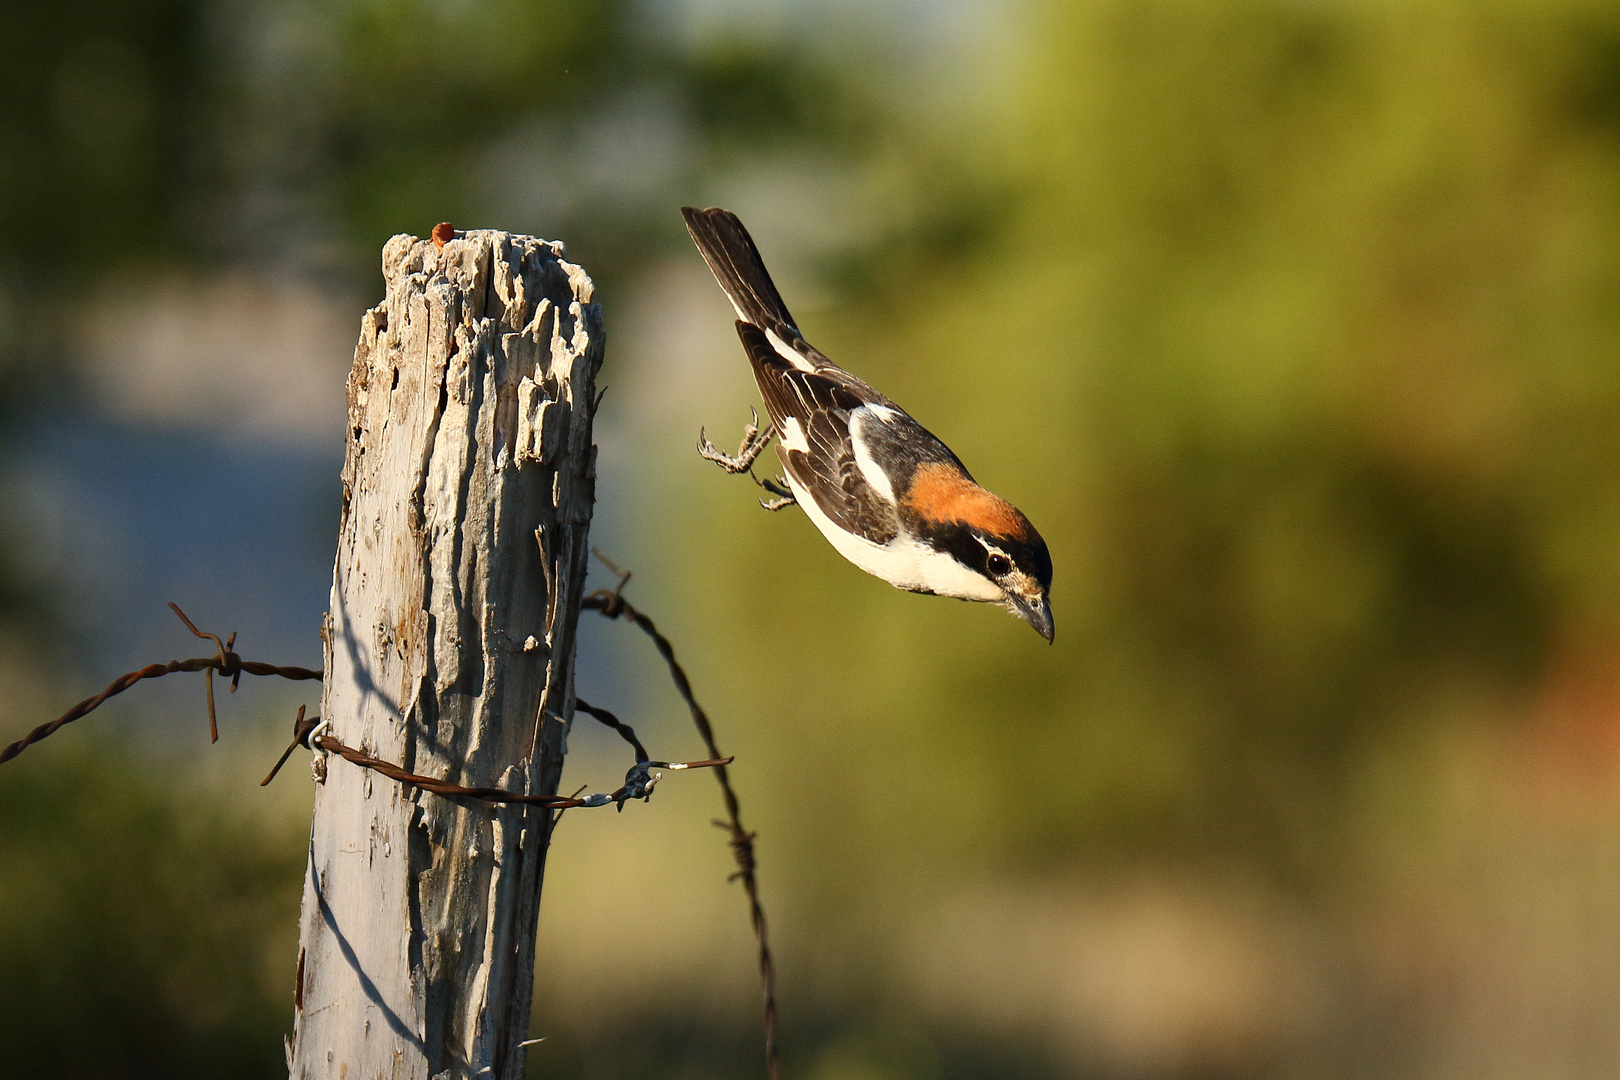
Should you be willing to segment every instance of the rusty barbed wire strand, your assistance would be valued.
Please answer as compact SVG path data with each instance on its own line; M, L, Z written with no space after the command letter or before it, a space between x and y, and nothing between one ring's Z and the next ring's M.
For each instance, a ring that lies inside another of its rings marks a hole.
M235 632L226 641L197 629L176 604L168 605L195 636L214 641L219 652L213 657L176 660L163 664L153 664L119 677L100 693L78 703L57 719L38 726L19 739L0 749L0 764L10 761L28 747L48 737L64 726L87 715L109 699L127 690L141 681L179 672L207 671L207 694L211 736L214 741L218 739L212 682L214 672L232 679L231 691L235 691L241 675L274 676L295 680L319 680L324 676L322 671L293 666L280 666L242 659L233 649Z
M491 803L536 805L559 811L572 808L617 805L621 812L625 802L635 799L648 800L661 775L657 770L680 771L701 768L722 768L735 759L727 757L690 762L650 761L637 743L638 759L627 774L625 784L613 792L571 797L519 793L500 788L463 786L441 779L409 772L400 766L348 746L332 735L318 732L322 726L320 718L305 718L305 706L300 706L294 722L294 739L259 786L268 786L296 748L302 746L323 753L333 753L358 766L378 772L400 783L446 797L472 798ZM606 711L591 709L591 715Z
M400 783L446 797L472 798L491 803L536 805L554 809L620 805L629 800L648 798L657 779L656 775L638 785L630 779L616 791L572 798L553 795L533 795L486 787L466 787L438 779L408 772L401 767L345 745L333 735L322 734L311 740L313 748L336 754L354 764L380 773ZM722 768L735 759L728 757L692 762L642 761L632 768L630 776L647 773L645 768L679 770L702 768Z
M766 1067L769 1080L779 1080L774 960L770 949L765 914L759 897L756 860L753 845L757 835L743 828L739 804L724 764L715 766L717 780L721 787L729 821L714 823L730 833L729 841L738 870L728 880L742 880L749 901L750 915L759 950L759 968L763 992ZM666 664L678 692L683 699L712 759L722 759L709 718L697 701L685 671L676 658L672 643L659 631L653 620L623 598L622 591L630 576L596 551L597 558L621 579L616 590L598 590L582 599L582 610L594 610L610 619L628 619L649 637Z
M758 947L764 1003L766 1066L770 1080L779 1080L774 966L765 915L758 895L757 866L753 845L757 835L743 828L738 801L726 768L735 758L720 754L711 723L697 700L670 641L658 630L652 619L624 599L621 592L631 576L593 549L594 554L620 578L617 590L598 590L582 600L582 610L594 610L611 619L627 618L651 638L712 757L694 762L652 761L630 727L608 711L576 700L576 708L619 732L635 750L638 759L615 792L569 797L524 794L496 788L466 787L415 773L346 745L330 734L315 734L322 726L319 718L307 718L301 705L294 723L294 740L259 786L268 785L300 744L323 754L334 753L355 765L382 773L397 782L447 797L474 798L485 802L539 805L558 812L550 819L553 828L563 809L616 805L621 812L627 800L648 798L661 776L655 769L715 768L730 821L714 823L730 833L729 841L738 870L729 880L743 880ZM212 681L214 673L231 678L231 693L236 692L242 674L320 681L325 675L321 670L243 660L234 650L235 632L225 639L198 629L175 603L167 605L196 637L215 642L217 655L150 665L119 677L100 693L78 703L56 720L42 724L0 750L0 765L142 681L179 672L205 671L211 741L219 739Z

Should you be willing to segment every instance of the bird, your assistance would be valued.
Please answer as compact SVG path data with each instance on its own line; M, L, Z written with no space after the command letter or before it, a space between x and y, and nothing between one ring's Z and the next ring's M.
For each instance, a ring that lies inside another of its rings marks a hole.
M834 363L806 341L773 282L751 237L737 215L723 209L683 207L681 211L693 241L737 312L736 328L770 419L762 432L756 414L736 455L722 453L700 432L699 453L733 473L748 471L774 435L785 474L775 481L756 481L778 498L762 504L773 510L797 504L835 549L855 566L904 590L1001 605L1025 621L1050 644L1055 632L1049 597L1053 566L1046 543L1027 517L1011 503L981 487L948 447L884 394Z

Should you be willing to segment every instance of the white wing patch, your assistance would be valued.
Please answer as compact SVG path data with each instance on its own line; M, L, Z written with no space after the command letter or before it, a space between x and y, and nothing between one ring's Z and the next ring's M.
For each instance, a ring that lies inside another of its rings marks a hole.
M817 370L816 366L806 357L797 351L770 329L765 329L764 333L768 341L778 354L796 368L809 372L813 372Z
M786 449L805 453L809 452L807 437L803 427L798 418L790 416L786 418L780 438L781 444Z
M887 502L892 504L897 501L889 477L872 455L864 435L866 424L876 422L885 422L894 411L882 406L867 405L851 413L850 422L851 443L857 465L864 479Z

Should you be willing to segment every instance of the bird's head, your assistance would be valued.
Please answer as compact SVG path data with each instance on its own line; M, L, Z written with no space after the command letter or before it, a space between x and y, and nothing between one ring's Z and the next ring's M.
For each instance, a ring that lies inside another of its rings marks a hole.
M1049 643L1053 642L1054 628L1049 599L1052 570L1051 559L1045 542L1026 520L1022 535L997 535L971 530L969 534L979 550L972 568L1000 590L1002 602L1007 609L1027 622Z
M938 550L947 552L956 569L930 585L930 590L971 600L1000 603L1030 624L1050 644L1055 634L1049 599L1053 567L1046 543L1024 515L1005 500L979 487L961 469L944 464L920 467L908 491L904 506Z

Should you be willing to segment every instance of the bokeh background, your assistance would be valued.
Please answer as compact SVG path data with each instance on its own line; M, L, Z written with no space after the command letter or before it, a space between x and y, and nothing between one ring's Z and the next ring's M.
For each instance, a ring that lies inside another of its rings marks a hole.
M6 0L0 38L0 722L17 734L131 667L203 651L162 607L171 598L255 658L316 665L335 534L345 375L360 312L378 296L381 242L444 220L559 237L596 278L609 329L597 544L635 571L630 594L671 632L731 752L779 953L786 1074L811 1080L1583 1079L1620 1073L1620 5L1567 0ZM0 1077L282 1076L310 792L303 768L256 788L307 689L253 684L222 704L223 741L209 747L197 683L147 685L0 770ZM682 232L679 204L727 205L750 225L811 341L904 404L1037 522L1054 552L1055 647L994 609L902 594L849 568L794 511L775 515L692 451L698 426L733 439L755 398L724 300ZM667 780L653 804L565 818L551 853L539 948L532 1078L759 1076L753 947L709 778ZM657 755L701 756L653 653L627 629L587 626L581 692L633 719ZM625 762L612 738L578 728L569 782L609 788Z

